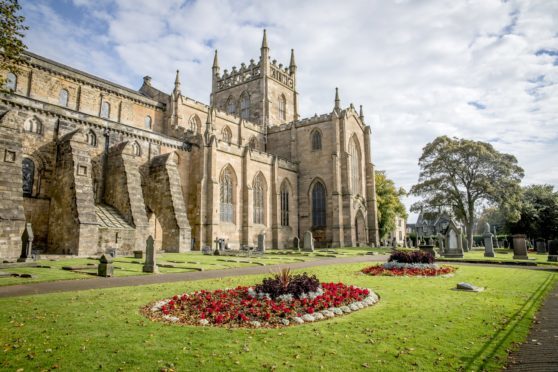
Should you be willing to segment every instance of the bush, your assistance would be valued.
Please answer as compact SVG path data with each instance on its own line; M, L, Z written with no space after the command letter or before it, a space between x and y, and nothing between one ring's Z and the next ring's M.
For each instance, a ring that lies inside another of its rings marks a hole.
M396 261L402 263L421 263L430 264L434 263L435 259L433 255L429 252L421 251L422 250L404 251L398 250L391 254L389 258L388 262Z
M260 284L255 287L255 291L259 293L267 293L273 300L279 296L287 294L291 294L293 297L298 298L304 293L315 292L319 287L320 283L316 276L308 276L307 273L297 275L289 276L287 281L283 275L276 275L272 278L267 278L262 281L262 284Z

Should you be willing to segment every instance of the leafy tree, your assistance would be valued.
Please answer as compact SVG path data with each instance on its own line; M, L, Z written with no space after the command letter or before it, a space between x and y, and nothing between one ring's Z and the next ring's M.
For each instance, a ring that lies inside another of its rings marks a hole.
M517 222L508 224L510 230L514 233L522 233L527 235L531 238L542 238L547 239L558 238L558 191L555 192L552 185L532 185L523 188L521 208L520 209L520 218Z
M29 28L23 24L24 17L16 14L22 9L17 0L0 0L0 70L5 71L10 71L14 73L19 72L18 65L23 61L22 53L26 48L22 40L24 36L23 32ZM0 76L0 90L4 91L5 78Z
M403 204L400 199L401 197L406 195L405 189L401 188L397 189L393 181L387 178L384 171L376 171L375 176L378 214L378 222L380 233L380 238L384 238L389 233L393 231L395 227L395 219L397 215L406 220L407 218L407 213Z
M491 228L491 232L494 232L494 227L497 227L496 234L505 234L509 233L508 224L506 217L500 209L496 206L491 206L485 208L480 214L477 223L476 233L480 235L484 234L485 228L485 223L488 222Z
M490 143L440 136L423 148L423 152L419 160L420 172L418 183L412 187L411 194L422 197L422 201L413 204L411 211L428 210L449 207L457 218L466 228L468 247L472 246L475 217L475 210L483 204L497 205L509 221L517 221L519 214L520 181L523 177L523 169L518 166L516 157L496 151Z

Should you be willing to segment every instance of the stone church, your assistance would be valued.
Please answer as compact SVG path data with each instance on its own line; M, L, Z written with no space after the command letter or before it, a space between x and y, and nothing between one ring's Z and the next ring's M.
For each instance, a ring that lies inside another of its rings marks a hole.
M292 248L294 238L312 230L318 248L378 244L378 235L374 172L371 155L371 129L365 123L361 107L358 113L352 104L342 109L337 91L331 112L300 119L297 88L297 68L293 50L288 66L272 61L265 31L258 59L222 71L216 51L211 73L212 87L209 106L183 95L178 70L172 92L168 93L153 86L147 75L139 91L124 87L28 52L18 72L0 71L6 79L5 87L10 93L0 95L0 258L15 258L21 254L21 237L26 223L31 223L34 235L33 248L50 254L91 255L115 248L120 255L144 249L146 238L153 235L157 250L180 252L201 249L222 237L232 249L256 245L258 235L264 233L267 246L273 248Z

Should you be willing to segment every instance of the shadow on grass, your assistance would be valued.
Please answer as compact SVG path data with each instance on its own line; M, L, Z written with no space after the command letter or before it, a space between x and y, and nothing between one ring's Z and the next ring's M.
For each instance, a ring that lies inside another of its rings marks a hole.
M529 298L520 309L518 309L506 323L496 332L490 340L486 342L483 346L475 355L470 358L469 362L465 365L464 370L470 370L479 357L483 355L486 351L491 349L491 352L483 358L483 362L478 366L478 370L485 370L487 361L491 359L500 348L510 337L516 329L519 324L523 319L522 313L525 314L532 310L533 308L548 291L549 286L554 282L552 274L537 289Z

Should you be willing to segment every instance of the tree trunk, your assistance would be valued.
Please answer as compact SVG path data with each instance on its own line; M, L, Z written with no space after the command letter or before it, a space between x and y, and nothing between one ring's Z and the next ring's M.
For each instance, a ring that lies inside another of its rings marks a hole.
M468 251L472 250L473 244L473 231L474 223L472 219L471 219L467 225L466 227Z

